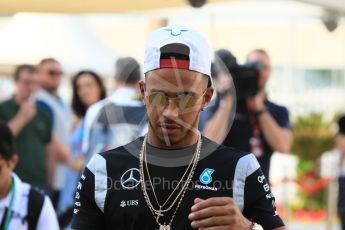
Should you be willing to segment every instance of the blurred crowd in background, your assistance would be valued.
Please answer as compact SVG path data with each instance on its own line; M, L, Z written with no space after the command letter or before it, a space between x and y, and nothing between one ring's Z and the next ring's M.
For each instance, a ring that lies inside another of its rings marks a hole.
M116 60L113 81L115 89L108 97L103 81L97 73L89 70L82 70L72 77L71 84L73 91L70 105L62 100L58 92L64 73L60 62L53 58L46 58L35 66L25 64L18 66L13 74L13 80L16 87L15 94L10 98L0 103L0 120L5 122L15 137L16 151L19 160L13 170L21 180L41 189L50 197L59 217L60 227L67 227L72 217L75 192L81 171L93 154L128 143L147 131L146 112L139 93L138 84L143 78L139 63L132 57L123 57ZM265 88L271 74L271 63L269 54L264 49L255 49L248 54L246 65L237 65L236 59L228 50L222 49L215 53L217 58L213 65L213 80L215 95L211 104L202 112L200 120L200 130L207 137L216 142L254 153L260 163L266 177L270 178L269 172L271 157L274 152L289 153L293 142L292 128L287 108L270 101ZM336 149L334 153L326 153L334 160L334 155L338 156L331 166L339 178L340 194L344 192L345 168L345 142L344 117L339 120L339 131L336 138ZM339 197L339 213L344 219L344 196ZM254 85L251 78L255 78Z
M118 52L133 55L120 57L96 39L78 22L60 15L45 15L46 20L35 14L16 14L9 26L0 37L0 63L16 63L20 60L30 60L29 64L21 63L0 76L0 215L2 210L6 184L4 178L14 172L16 181L22 180L41 190L50 197L58 220L47 220L51 226L58 225L62 228L68 228L72 216L77 183L85 165L94 154L125 144L145 133L147 129L146 110L139 93L138 82L144 79L140 66L142 61L137 54L142 53L143 41L149 23L151 29L161 25L184 21L199 28L208 35L213 47L222 48L216 51L212 71L214 94L212 102L200 115L199 128L203 135L218 143L241 149L255 154L276 196L277 208L287 225L291 219L307 220L311 222L324 221L329 230L339 220L345 230L345 118L343 114L345 81L344 66L344 29L342 21L332 26L332 14L322 18L327 30L319 22L320 10L295 3L279 3L272 1L265 4L252 2L228 6L212 6L206 10L175 9L150 13L159 19L164 13L164 20L153 20L142 15L134 15L127 18L86 16L86 20ZM49 44L45 48L64 55L48 57L36 63L38 59L46 56L41 44ZM5 125L15 138L15 150L8 147L7 141ZM71 71L65 63L86 67ZM45 202L42 209L48 213L52 212L49 202ZM5 211L0 223L0 230L6 221ZM240 54L238 60L245 60L241 66L233 53ZM69 39L62 39L61 30ZM51 32L52 23L57 27ZM112 77L107 79L103 71ZM5 155L14 151L16 155Z

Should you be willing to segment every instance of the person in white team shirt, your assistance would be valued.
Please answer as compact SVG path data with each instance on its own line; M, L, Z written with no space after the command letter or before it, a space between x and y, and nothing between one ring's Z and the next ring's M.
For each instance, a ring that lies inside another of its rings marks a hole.
M94 154L126 144L146 132L147 128L146 115L146 110L142 103L139 92L138 86L141 79L141 72L139 63L133 57L124 57L118 59L115 66L116 72L114 77L116 88L113 94L93 105L88 109L85 118L85 131L82 145L82 149L86 163ZM110 132L106 131L108 127Z
M59 229L56 215L51 202L48 197L32 187L28 184L21 181L20 179L13 171L19 158L15 153L14 142L14 138L10 130L5 123L0 123L0 230L41 230L46 229L55 230Z

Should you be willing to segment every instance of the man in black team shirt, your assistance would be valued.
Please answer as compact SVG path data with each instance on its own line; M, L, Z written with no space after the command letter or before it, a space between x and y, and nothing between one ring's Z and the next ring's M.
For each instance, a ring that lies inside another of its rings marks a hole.
M200 111L208 105L213 93L210 77L211 55L206 39L196 31L178 26L159 28L150 35L146 49L144 62L145 82L140 83L141 93L148 112L149 127L147 135L121 147L94 156L85 169L77 188L74 215L72 223L72 229L168 230L172 229L179 230L197 229L214 230L253 230L266 229L285 230L284 224L275 209L274 199L266 180L254 155L238 151L232 148L219 145L202 136L197 129Z

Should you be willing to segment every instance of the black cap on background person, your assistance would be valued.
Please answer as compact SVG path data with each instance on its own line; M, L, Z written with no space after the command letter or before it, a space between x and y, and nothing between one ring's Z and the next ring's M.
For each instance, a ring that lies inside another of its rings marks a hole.
M14 137L12 133L6 123L0 121L0 201L2 201L2 199L6 197L9 192L11 184L12 184L12 173L17 164L18 160L18 155L16 154L14 141ZM1 225L0 229L2 229Z
M14 137L8 126L4 122L0 122L0 158L6 159L10 159L14 154L15 156L16 149L15 151Z

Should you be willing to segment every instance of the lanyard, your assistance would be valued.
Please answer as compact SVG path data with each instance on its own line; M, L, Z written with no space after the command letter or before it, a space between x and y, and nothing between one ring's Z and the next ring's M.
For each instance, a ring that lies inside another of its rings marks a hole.
M252 127L253 136L259 138L260 136L260 126L256 116L255 117L255 112L247 107L247 110L249 114L249 117Z
M11 191L10 189L11 197L9 207L4 214L4 222L3 226L4 228L0 230L8 230L9 223L11 218L12 211L15 195L15 182L13 177L12 176Z
M248 108L247 107L248 110L250 122L252 126L252 134L253 136L249 138L250 151L257 157L259 158L264 156L264 151L262 141L262 139L260 135L261 134L260 129L260 125L258 121L257 117L254 112Z

